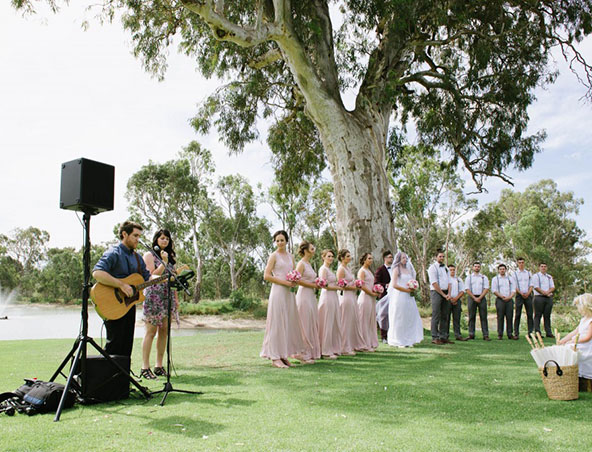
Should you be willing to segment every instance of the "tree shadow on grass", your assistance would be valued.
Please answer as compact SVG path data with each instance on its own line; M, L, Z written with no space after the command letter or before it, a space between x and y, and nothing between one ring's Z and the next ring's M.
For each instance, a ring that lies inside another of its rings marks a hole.
M226 428L223 424L215 423L204 420L183 416L168 416L168 417L156 419L147 417L148 421L143 426L150 431L157 430L166 433L187 436L194 438L201 438L205 435L209 436L219 432Z
M395 429L404 436L406 430L417 432L418 423L429 431L430 425L438 426L438 434L445 435L450 431L452 444L459 450L491 450L493 445L500 443L515 446L516 450L540 450L545 444L540 435L544 425L560 425L564 428L573 421L579 430L588 430L583 424L592 417L592 406L584 401L592 399L592 394L583 394L580 402L557 402L548 400L535 364L528 353L528 347L522 344L481 343L446 347L422 346L411 349L388 349L371 354L361 354L329 362L322 361L314 366L299 366L291 371L261 373L258 377L260 384L275 388L285 388L285 398L297 393L303 410L313 405L326 410L328 415L337 411L351 417L361 417L373 423L383 424L385 429ZM517 421L530 423L517 429L515 425ZM576 413L579 420L573 420Z

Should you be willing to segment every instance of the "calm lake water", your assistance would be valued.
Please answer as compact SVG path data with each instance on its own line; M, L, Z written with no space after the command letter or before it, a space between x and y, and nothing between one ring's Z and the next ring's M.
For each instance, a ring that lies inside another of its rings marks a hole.
M81 306L72 307L33 305L7 305L3 311L2 316L8 316L8 320L0 320L0 340L44 339L67 338L77 338L81 325ZM89 308L89 335L99 342L102 333L103 340L106 335L102 320L91 306ZM192 335L198 332L215 332L215 330L197 329L177 329L173 322L172 336L179 336ZM136 324L135 337L144 337L144 327ZM142 319L141 309L136 315L137 319Z

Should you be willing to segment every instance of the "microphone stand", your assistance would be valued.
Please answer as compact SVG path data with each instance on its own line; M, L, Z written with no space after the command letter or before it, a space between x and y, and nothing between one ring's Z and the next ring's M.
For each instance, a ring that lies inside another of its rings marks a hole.
M167 279L167 345L166 349L167 361L167 365L166 376L167 380L164 384L163 389L151 392L151 396L162 393L164 394L160 404L163 407L170 392L175 392L193 394L204 394L200 391L194 391L174 389L170 381L171 375L171 355L170 351L171 341L171 326L172 304L172 286L171 282L173 278L177 285L181 287L186 294L190 295L190 293L186 282L176 277L176 274L172 265L165 263L154 249L141 242L139 243L152 252L156 261L165 267L165 272L170 276Z

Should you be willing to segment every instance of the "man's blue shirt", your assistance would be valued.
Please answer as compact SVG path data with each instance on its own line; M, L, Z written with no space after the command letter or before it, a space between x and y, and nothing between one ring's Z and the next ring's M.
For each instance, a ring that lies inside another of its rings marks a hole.
M145 280L150 279L150 273L147 269L144 261L141 256L128 248L122 243L117 246L115 246L106 251L94 267L92 271L101 270L107 272L112 276L119 279L124 278L134 273L138 273L138 260L136 256L139 258L141 273Z

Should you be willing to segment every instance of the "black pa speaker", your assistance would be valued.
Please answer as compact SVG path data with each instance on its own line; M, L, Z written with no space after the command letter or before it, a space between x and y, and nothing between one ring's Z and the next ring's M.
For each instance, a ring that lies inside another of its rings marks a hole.
M60 208L63 209L87 212L93 214L113 210L114 202L114 174L115 170L114 166L83 158L79 158L62 164L60 202Z
M105 359L101 354L97 356L87 356L86 365L86 372L87 376L86 381L85 392L82 396L83 403L92 403L105 402L126 399L129 397L130 389L130 381L128 376L130 369L130 357L118 355L110 355L110 357L120 365L128 374L123 374L115 365ZM78 384L82 387L82 376L80 370L80 362L74 373L74 377Z

